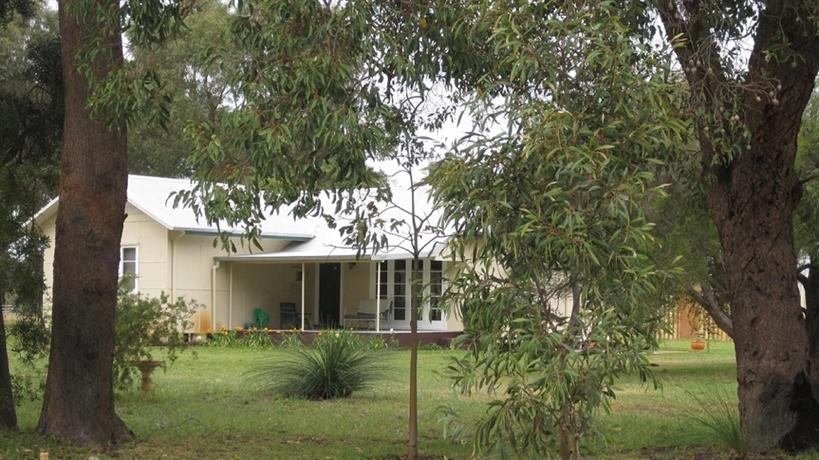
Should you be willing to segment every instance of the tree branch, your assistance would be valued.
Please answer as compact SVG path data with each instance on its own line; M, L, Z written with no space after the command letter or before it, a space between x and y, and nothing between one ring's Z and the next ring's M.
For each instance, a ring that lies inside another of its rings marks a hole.
M711 287L707 285L703 285L700 292L694 289L689 289L689 294L696 302L700 304L720 329L726 333L729 337L733 338L733 324L731 318L724 312L715 298Z

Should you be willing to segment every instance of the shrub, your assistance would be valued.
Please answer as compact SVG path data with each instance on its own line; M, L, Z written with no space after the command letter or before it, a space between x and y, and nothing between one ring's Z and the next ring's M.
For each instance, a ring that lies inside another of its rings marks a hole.
M207 345L211 346L220 347L235 347L238 343L237 330L229 330L223 327L217 331L213 334L207 342Z
M332 331L319 334L311 347L290 348L286 358L270 360L261 364L249 375L261 388L288 397L297 397L318 400L348 397L354 392L367 387L382 371L379 354L367 349L357 337L347 331Z
M742 434L736 399L726 392L718 392L708 396L703 392L698 393L687 391L691 403L683 411L684 415L706 428L713 433L719 443L734 450L740 457L744 457L747 451Z
M289 332L283 332L282 337L278 345L283 348L301 348L303 345L298 331L293 330Z
M34 401L41 397L44 391L50 340L50 332L47 319L43 314L42 309L35 306L24 304L22 308L18 304L15 309L16 320L8 327L8 349L16 355L19 365L11 376L11 383L15 404L20 405L24 401Z
M169 296L163 293L157 298L127 292L121 288L115 315L116 331L113 368L115 386L121 390L128 389L141 374L133 362L153 359L152 352L158 346L165 350L164 360L171 363L177 358L177 354L183 350L185 345L184 332L189 326L190 319L198 305L179 297L175 302L171 302Z
M270 335L271 330L267 328L259 329L254 327L244 331L244 332L240 337L238 341L240 345L251 348L263 348L272 346L272 343Z
M39 360L48 356L50 340L50 331L44 318L39 315L35 315L21 314L17 320L9 326L9 334L15 339L8 344L11 351L17 354L22 363L28 366Z

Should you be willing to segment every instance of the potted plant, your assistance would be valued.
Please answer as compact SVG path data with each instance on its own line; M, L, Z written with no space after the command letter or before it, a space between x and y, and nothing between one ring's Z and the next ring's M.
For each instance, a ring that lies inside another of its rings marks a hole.
M689 308L689 322L695 335L691 342L690 347L692 351L701 351L706 348L706 344L703 339L702 328L704 320L702 311L697 308Z
M141 389L146 394L150 394L153 390L153 383L151 377L151 375L156 368L164 365L164 361L154 360L147 359L149 360L136 360L131 363L141 372Z

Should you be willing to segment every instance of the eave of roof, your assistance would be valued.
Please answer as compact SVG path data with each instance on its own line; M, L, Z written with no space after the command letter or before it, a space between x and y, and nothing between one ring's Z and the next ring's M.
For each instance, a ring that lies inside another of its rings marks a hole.
M127 203L146 215L169 231L176 231L194 235L216 236L220 234L225 234L236 237L244 235L243 230L234 228L220 229L207 225L195 226L175 224L162 216L164 209L159 209L155 212L151 205L150 196L143 193L146 183L150 185L152 181L159 184L181 182L177 179L147 176L131 175L129 181ZM312 233L303 233L291 228L290 231L280 231L262 230L259 236L263 239L278 239L301 242L311 240L316 236ZM30 222L41 224L47 219L51 218L57 211L59 198L55 197L35 214ZM131 188L134 180L141 181L142 190ZM148 201L142 202L146 197Z

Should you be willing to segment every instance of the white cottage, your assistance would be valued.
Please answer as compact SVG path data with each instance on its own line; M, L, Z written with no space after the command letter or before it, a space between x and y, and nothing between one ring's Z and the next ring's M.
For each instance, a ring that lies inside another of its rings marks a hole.
M274 329L314 329L339 326L376 331L400 331L409 329L411 274L411 261L408 253L394 245L389 251L357 258L355 249L343 246L337 230L329 228L323 218L296 219L284 213L269 215L262 226L261 251L238 245L239 228L226 230L237 236L238 253L230 254L213 243L219 232L216 227L200 223L190 209L173 207L169 195L190 187L189 180L131 175L129 179L125 220L120 251L120 275L133 275L133 290L156 297L162 292L194 300L202 306L193 319L193 332L201 333L246 326L255 322L257 309L270 318L268 325ZM436 299L444 289L448 262L440 257L440 245L429 245L424 254L422 271L425 300L419 322L419 331L461 331L462 323L458 314L442 310ZM45 235L54 241L58 203L56 198L37 214L35 221ZM54 244L43 254L47 291L52 287ZM425 196L417 203L421 215L430 209ZM409 196L408 191L395 192L396 199Z

